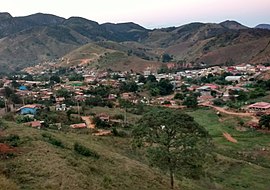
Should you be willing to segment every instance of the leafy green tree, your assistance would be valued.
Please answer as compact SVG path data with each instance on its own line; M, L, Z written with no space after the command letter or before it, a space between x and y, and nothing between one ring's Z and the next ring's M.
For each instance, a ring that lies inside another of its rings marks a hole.
M160 94L161 95L168 95L172 93L173 91L173 86L174 88L173 84L171 84L169 80L165 79L161 80L160 81L158 84L158 86Z
M167 109L160 109L158 110L153 110L143 115L143 116L139 121L133 132L134 136L134 144L139 147L143 146L147 146L147 156L151 164L169 173L171 188L174 188L174 175L182 176L197 177L202 173L204 164L208 158L208 154L211 150L211 140L207 131L197 123L196 123L192 117L179 111Z
M169 62L174 58L172 56L166 53L162 55L162 62L167 63L165 62Z
M186 97L181 93L176 93L174 97L174 99L182 100Z
M185 105L189 108L193 108L197 107L198 104L197 97L195 94L191 94L185 98L183 102L183 105Z
M120 90L123 92L136 92L138 89L138 84L137 86L136 82L132 81L130 82L125 83L127 82L125 82L121 83L120 86Z
M154 75L150 75L147 77L147 81L152 82L157 82L156 77Z
M17 82L15 81L17 80L12 80L11 84L13 88L17 88L21 85Z
M10 100L15 104L19 104L23 102L22 101L19 95L15 94L11 94L10 96Z
M81 74L73 74L68 77L69 81L83 81L84 79L83 75Z
M50 81L52 82L59 83L61 82L61 80L59 76L54 75L50 77Z
M4 95L7 99L8 98L13 94L14 94L14 92L11 88L7 87L5 87L4 90Z
M270 129L270 115L265 115L261 116L261 117L259 121L259 126L265 128Z
M63 97L67 98L70 97L70 93L67 89L61 88L63 89L58 89L60 90L56 91L56 95L59 97Z
M4 100L0 99L0 108L4 108L5 107L5 103Z
M140 75L138 79L138 82L141 83L146 83L146 78L142 75Z

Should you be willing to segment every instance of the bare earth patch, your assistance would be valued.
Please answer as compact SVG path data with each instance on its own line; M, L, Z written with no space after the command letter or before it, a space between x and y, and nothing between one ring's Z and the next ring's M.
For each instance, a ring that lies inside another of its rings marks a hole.
M223 135L228 141L233 143L237 143L237 140L232 137L229 133L225 132L224 131Z

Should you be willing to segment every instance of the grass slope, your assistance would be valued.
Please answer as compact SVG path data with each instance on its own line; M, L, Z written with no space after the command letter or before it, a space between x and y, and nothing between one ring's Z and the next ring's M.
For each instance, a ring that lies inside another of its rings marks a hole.
M20 136L20 142L17 149L17 154L14 158L4 159L2 157L0 164L0 181L1 189L116 189L169 189L169 178L159 170L149 167L143 155L143 152L134 152L131 148L131 139L128 137L123 138L115 137L95 137L83 131L77 132L62 132L51 130L40 130L22 127L12 123L6 123L7 128L0 133L3 135L16 134ZM179 185L176 189L189 189L187 190L220 189L224 190L237 189L241 190L248 189L252 190L254 189L267 190L270 186L270 151L269 134L265 134L250 130L244 131L235 130L241 118L224 115L218 117L213 110L207 109L197 109L199 110L187 111L199 123L208 130L213 139L216 157L214 162L210 163L204 176L199 180L184 179L175 183ZM73 146L76 141L98 154L100 158L82 156L73 150ZM99 113L107 113L113 116L114 114L124 113L123 110L95 107L90 112ZM227 141L223 136L223 132L227 132L237 139L238 143L232 143ZM140 117L132 114L128 114L128 118L135 121ZM61 141L63 146L56 146L54 141ZM244 118L245 122L249 118ZM47 138L48 134L52 138Z
M212 137L216 148L217 157L216 162L209 171L209 178L211 178L211 183L210 187L214 188L227 189L269 189L270 185L270 151L269 134L265 134L250 130L246 131L237 131L235 127L237 127L238 123L241 118L237 118L229 116L223 116L219 119L213 110L201 109L189 113L199 123L207 129ZM223 136L222 132L229 132L239 143L232 143L227 141ZM219 188L221 184L222 188ZM207 183L202 184L206 185Z
M0 175L0 181L1 187L5 187L5 189L69 189L73 190L80 189L167 189L169 180L164 176L152 169L147 165L121 154L116 145L127 144L116 138L112 138L113 145L104 138L94 137L88 134L67 133L51 131L42 131L34 129L17 126L12 123L8 128L4 131L5 135L12 134L19 134L22 144L19 145L19 154L13 158L1 161L0 166L3 175ZM75 142L79 142L88 148L96 152L100 155L99 159L81 156L72 149ZM59 147L52 144L41 135L45 133L62 142L64 147Z

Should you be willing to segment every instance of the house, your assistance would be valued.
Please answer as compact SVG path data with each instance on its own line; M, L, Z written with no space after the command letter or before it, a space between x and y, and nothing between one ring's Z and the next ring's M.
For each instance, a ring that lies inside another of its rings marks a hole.
M26 86L20 86L19 89L20 90L24 91L28 90Z
M37 111L37 110L39 107L38 105L34 104L30 105L26 105L18 109L17 112L20 112L21 115L27 115L25 114L35 115Z
M251 111L266 111L270 109L270 103L264 102L258 102L253 104L252 104L246 107Z
M226 78L225 76L225 81L234 82L238 82L238 83L242 81L243 81L243 76L227 76Z
M42 123L45 123L42 121L31 121L33 122L29 122L22 124L25 126L27 126L40 129L42 127Z
M106 113L101 113L96 116L97 117L101 120L107 122L111 121L110 120L109 114L108 116Z
M56 100L55 101L59 103L61 103L65 101L65 97L58 97L54 99Z
M87 128L87 125L84 123L81 123L77 124L73 124L69 126L74 129L78 129Z
M66 111L66 104L57 104L55 108L57 112L58 111Z

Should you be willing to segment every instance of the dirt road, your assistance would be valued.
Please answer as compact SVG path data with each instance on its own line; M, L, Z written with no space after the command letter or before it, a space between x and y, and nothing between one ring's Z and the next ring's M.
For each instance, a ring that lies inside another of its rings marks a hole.
M216 110L216 111L230 115L233 115L243 117L250 117L252 118L251 121L254 122L258 123L259 121L257 117L252 113L245 112L247 113L241 112L234 112L226 110L223 108L208 104L209 103L201 103L203 104L199 104L199 105L207 107L210 107Z
M89 128L94 129L95 128L95 124L93 122L91 117L89 116L82 116L81 118L86 124L88 129Z

